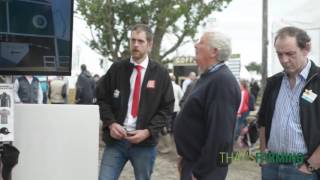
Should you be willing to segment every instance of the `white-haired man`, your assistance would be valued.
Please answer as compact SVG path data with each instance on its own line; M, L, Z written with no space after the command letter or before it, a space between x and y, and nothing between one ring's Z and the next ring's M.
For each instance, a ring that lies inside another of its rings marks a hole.
M228 162L223 160L222 154L231 154L233 146L233 130L235 125L237 112L240 102L240 89L236 79L224 62L227 61L231 52L231 44L229 39L224 34L216 32L206 32L195 46L196 52L196 61L199 68L202 73L191 93L189 97L185 103L176 120L174 128L174 134L178 153L182 158L180 163L181 169L181 180L187 180L196 179L200 180L225 179L228 168Z

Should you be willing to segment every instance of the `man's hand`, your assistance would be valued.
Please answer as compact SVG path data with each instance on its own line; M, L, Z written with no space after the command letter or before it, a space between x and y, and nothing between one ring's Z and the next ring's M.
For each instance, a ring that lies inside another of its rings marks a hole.
M127 134L125 138L127 140L131 143L133 144L137 144L148 138L150 135L150 133L148 129L143 129L145 130L137 130L129 132Z
M312 172L308 171L306 164L304 164L300 166L298 170L304 173L308 174L312 174Z
M111 137L115 139L120 140L126 137L126 132L124 128L120 124L116 123L111 123L113 124L109 125L110 133Z
M238 120L241 116L241 114L239 113L237 113L237 118Z
M317 169L319 169L320 167L320 144L317 148L312 154L308 160L309 164L313 167Z
M177 168L180 176L181 176L182 170L182 157L180 156L178 156L177 161ZM192 173L192 180L197 180L197 179Z
M197 180L197 179L192 173L192 180Z

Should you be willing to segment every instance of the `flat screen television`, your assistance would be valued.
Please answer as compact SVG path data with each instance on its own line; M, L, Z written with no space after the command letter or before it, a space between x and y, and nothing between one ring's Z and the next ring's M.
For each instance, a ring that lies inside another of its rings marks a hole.
M71 75L72 44L73 0L0 0L0 75Z

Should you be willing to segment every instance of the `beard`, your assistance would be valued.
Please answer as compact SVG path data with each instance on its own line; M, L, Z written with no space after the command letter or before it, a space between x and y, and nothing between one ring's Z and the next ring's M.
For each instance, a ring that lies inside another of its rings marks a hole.
M131 57L132 55L133 59L138 60L143 58L146 54L138 50L132 50L131 53Z

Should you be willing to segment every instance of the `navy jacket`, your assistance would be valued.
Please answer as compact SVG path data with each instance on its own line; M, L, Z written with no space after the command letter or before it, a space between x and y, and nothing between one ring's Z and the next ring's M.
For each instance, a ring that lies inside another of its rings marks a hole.
M192 172L197 179L210 179L209 174L221 167L226 165L221 158L221 153L226 153L231 154L233 147L233 131L235 126L237 110L240 104L241 94L239 84L226 65L223 65L216 71L209 73L203 74L197 82L179 114L175 122L174 133L178 154L186 161L193 166Z
M139 110L137 120L137 125L136 129L148 129L152 135L138 145L156 145L160 131L166 124L169 117L173 110L174 100L173 89L169 75L166 69L156 62L149 60L149 63L145 73L141 88L141 92L139 104ZM132 63L131 64L128 58L127 60L118 61L113 64L108 71L99 81L97 87L97 102L99 106L100 117L103 122L103 126L105 131L105 141L110 142L116 141L112 138L109 136L109 129L107 128L111 123L116 122L123 125L128 108L128 104L130 93L130 78L134 67ZM155 81L155 88L146 87L149 81ZM115 90L119 91L119 95L115 95Z

